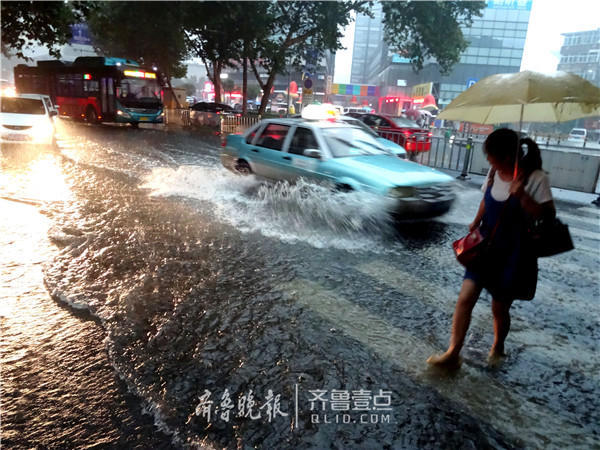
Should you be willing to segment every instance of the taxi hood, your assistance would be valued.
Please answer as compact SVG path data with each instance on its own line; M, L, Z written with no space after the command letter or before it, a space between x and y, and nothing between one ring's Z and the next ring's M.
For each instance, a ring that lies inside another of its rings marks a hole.
M379 184L387 184L390 186L422 186L443 183L449 183L455 180L452 177L432 168L410 161L387 155L361 155L361 156L333 158L333 160L338 167L343 167L354 174L361 174L361 177L365 182L370 180Z

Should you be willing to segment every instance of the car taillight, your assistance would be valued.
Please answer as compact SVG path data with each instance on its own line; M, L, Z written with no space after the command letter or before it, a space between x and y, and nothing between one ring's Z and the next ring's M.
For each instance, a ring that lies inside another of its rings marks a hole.
M433 133L432 135L432 132L429 132L428 135L428 137L432 137Z
M221 140L221 145L222 147L226 147L227 143L227 137L228 136L224 135Z

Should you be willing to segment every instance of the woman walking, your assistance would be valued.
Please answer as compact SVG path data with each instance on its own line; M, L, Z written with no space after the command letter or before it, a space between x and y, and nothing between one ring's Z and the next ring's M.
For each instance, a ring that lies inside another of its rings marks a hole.
M460 364L460 354L470 322L472 311L484 287L492 296L492 309L494 329L494 340L489 355L490 362L494 363L504 356L504 343L510 328L510 307L515 299L533 299L537 282L537 259L530 250L526 232L528 223L537 218L556 215L548 177L543 170L539 146L529 138L519 139L517 133L509 129L499 129L490 134L484 144L484 151L491 168L482 188L484 195L474 220L469 226L470 232L479 226L482 235L491 241L488 250L467 268L454 313L449 347L444 354L429 356L428 363L438 367L455 368ZM528 153L522 152L525 145Z

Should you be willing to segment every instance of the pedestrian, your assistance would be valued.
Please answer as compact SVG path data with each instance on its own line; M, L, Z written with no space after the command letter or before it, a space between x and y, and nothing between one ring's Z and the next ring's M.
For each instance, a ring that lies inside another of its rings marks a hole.
M470 232L479 227L481 234L489 240L489 246L466 270L454 313L449 347L444 354L430 356L427 362L436 367L457 368L460 364L460 353L470 322L472 311L484 287L491 295L494 332L494 339L488 358L491 364L496 364L504 355L504 343L510 328L510 307L515 299L529 300L534 297L537 281L537 259L531 251L527 234L527 226L532 220L556 215L549 180L542 168L542 162L539 148L535 142L528 138L520 139L515 131L506 128L493 131L484 142L484 151L491 168L482 187L484 195L474 220L469 226ZM528 153L522 152L525 146Z

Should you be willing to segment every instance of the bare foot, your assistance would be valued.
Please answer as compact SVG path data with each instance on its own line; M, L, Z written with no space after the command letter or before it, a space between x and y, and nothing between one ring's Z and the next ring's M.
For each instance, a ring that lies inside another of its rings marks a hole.
M432 355L427 359L427 363L434 367L448 369L458 369L462 363L462 359L457 355L449 353L445 353L440 355Z
M507 355L502 351L497 350L493 348L489 351L488 358L488 362L490 366L495 367L501 364L504 359Z

